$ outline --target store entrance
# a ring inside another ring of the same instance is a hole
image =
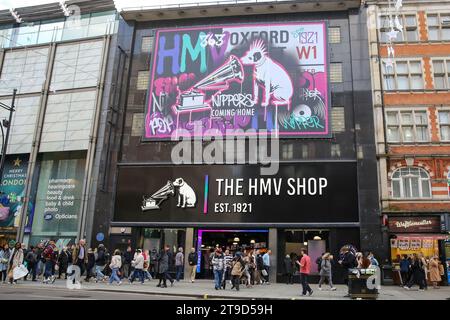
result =
[[[196,247],[201,263],[197,267],[198,278],[207,279],[213,279],[212,267],[210,264],[210,256],[214,251],[217,246],[224,250],[228,249],[232,255],[237,251],[242,251],[246,249],[260,249],[264,251],[268,248],[268,229],[244,230],[220,230],[198,229],[197,232],[197,240]]]

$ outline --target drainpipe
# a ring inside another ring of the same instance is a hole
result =
[[[25,195],[23,204],[20,211],[20,221],[16,238],[17,242],[23,242],[24,235],[27,217],[27,210],[31,194],[31,188],[34,177],[35,168],[39,151],[45,117],[50,84],[51,82],[51,77],[53,68],[56,49],[56,43],[51,43],[49,50],[49,54],[47,62],[48,68],[47,67],[46,77],[41,95],[39,107],[39,111],[32,142],[32,147],[29,158],[29,162],[24,187],[24,193]]]
[[[91,134],[90,136],[85,169],[83,185],[82,198],[77,235],[78,240],[86,237],[86,228],[89,194],[91,190],[92,183],[91,182],[98,135],[99,122],[102,106],[102,100],[105,83],[104,84],[107,65],[107,59],[111,40],[111,36],[107,35],[104,39],[104,44],[102,54],[102,66],[96,99],[96,103],[94,119],[91,129]]]

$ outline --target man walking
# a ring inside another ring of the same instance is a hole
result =
[[[128,246],[126,252],[124,252],[123,257],[123,277],[125,278],[129,278],[130,276],[131,263],[133,259],[133,254],[131,246]]]
[[[270,284],[269,280],[270,262],[270,255],[272,254],[271,250],[268,250],[263,256],[263,269],[262,273],[266,284]]]
[[[80,271],[80,275],[81,277],[84,273],[86,269],[86,265],[88,261],[88,255],[86,247],[86,243],[84,239],[81,239],[73,251],[72,255],[73,265],[75,265],[79,267]],[[72,270],[72,276],[75,272],[75,270]],[[74,277],[73,281],[74,285],[76,280]]]
[[[133,283],[136,277],[139,277],[141,284],[144,284],[144,275],[143,271],[144,265],[144,257],[142,254],[142,250],[137,248],[135,260],[131,261],[134,266],[134,271],[129,283]]]
[[[45,267],[44,278],[43,283],[48,283],[50,280],[52,284],[53,283],[54,283],[56,278],[55,277],[53,273],[54,268],[54,264],[55,264],[57,259],[55,242],[51,239],[43,252],[43,256],[45,260]]]
[[[191,251],[188,256],[188,266],[189,264],[188,270],[188,274],[190,277],[191,284],[192,283],[196,282],[195,281],[197,265],[197,254],[195,248],[191,248]]]
[[[313,293],[313,291],[311,288],[308,283],[308,277],[310,273],[311,263],[310,257],[307,254],[306,249],[302,249],[301,252],[302,257],[301,258],[300,262],[296,261],[296,263],[300,265],[300,272],[302,288],[302,296],[306,296],[307,292],[308,293],[310,297]]]
[[[180,247],[175,257],[176,275],[176,281],[179,282],[183,271],[184,265],[184,258],[183,249],[184,248]]]

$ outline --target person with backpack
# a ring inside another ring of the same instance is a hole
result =
[[[97,249],[97,253],[95,259],[95,276],[96,274],[95,282],[97,283],[100,281],[104,281],[105,279],[105,275],[103,274],[103,270],[104,270],[107,263],[105,246],[103,244],[99,244],[98,248]]]
[[[54,283],[56,279],[54,275],[54,264],[55,266],[57,260],[56,251],[55,241],[54,240],[50,240],[44,250],[42,254],[42,255],[45,260],[45,267],[43,283],[48,284],[49,282]]]
[[[322,258],[325,253],[323,252],[316,260],[315,262],[317,266],[318,270],[319,274],[320,272],[322,262]]]

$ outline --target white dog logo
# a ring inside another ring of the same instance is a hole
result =
[[[195,207],[196,201],[196,195],[192,187],[190,187],[182,178],[178,178],[173,182],[173,186],[178,188],[178,202],[177,207],[183,207],[181,208],[191,207]]]
[[[256,105],[258,102],[258,86],[261,85],[265,91],[264,100],[261,104],[262,107],[267,107],[271,96],[274,105],[287,105],[289,111],[293,92],[293,87],[292,82],[286,70],[279,64],[268,56],[263,40],[256,40],[251,46],[241,60],[244,65],[254,65],[254,75],[253,86],[254,92],[253,101]]]

